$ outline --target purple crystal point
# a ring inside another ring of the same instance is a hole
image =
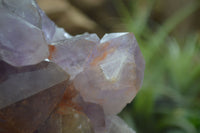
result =
[[[99,46],[98,44],[89,58],[89,61],[85,67],[84,71],[77,75],[74,81],[75,88],[79,91],[85,101],[95,103],[100,105],[103,107],[105,114],[109,115],[110,114],[116,114],[120,112],[124,108],[127,103],[131,102],[134,97],[139,89],[143,79],[144,63],[143,57],[141,55],[138,45],[134,36],[132,33],[114,33],[110,34],[106,34],[101,40]]]
[[[0,55],[1,59],[10,64],[14,66],[19,66],[32,65],[38,63],[47,58],[49,54],[48,47],[47,43],[50,43],[55,31],[55,25],[44,13],[37,5],[34,0],[2,0],[0,3]]]

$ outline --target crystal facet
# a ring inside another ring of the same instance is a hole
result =
[[[134,131],[130,128],[128,126],[122,119],[117,116],[108,116],[106,120],[108,126],[107,127],[107,132],[110,133],[137,133]]]
[[[86,35],[76,36],[72,38],[66,39],[53,44],[54,49],[52,52],[52,56],[50,57],[51,61],[55,62],[57,64],[61,67],[68,73],[70,74],[70,79],[72,79],[84,69],[85,68],[83,68],[87,58],[90,54],[92,51],[92,50],[99,41],[99,39],[97,35],[95,34],[84,34]]]

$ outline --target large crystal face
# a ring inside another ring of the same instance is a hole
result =
[[[29,97],[39,92],[47,89],[58,84],[68,80],[69,76],[59,67],[53,63],[47,62],[42,62],[36,65],[20,67],[14,67],[0,60],[0,109],[14,103]]]
[[[59,102],[60,101],[60,97],[62,97],[65,90],[66,84],[68,82],[60,82],[53,86],[48,88],[47,89],[36,94],[30,97],[13,104],[10,105],[0,110],[0,133],[31,133],[37,129],[41,124],[43,124],[55,108]],[[12,132],[8,131],[12,128]]]

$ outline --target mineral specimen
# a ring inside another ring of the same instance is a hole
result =
[[[47,17],[34,0],[0,0],[0,133],[135,133],[120,118],[116,116],[126,105],[127,103],[131,102],[141,86],[144,73],[144,61],[133,33],[115,33],[107,34],[101,39],[95,34],[90,34],[86,33],[81,35],[71,36],[63,29],[58,27]]]

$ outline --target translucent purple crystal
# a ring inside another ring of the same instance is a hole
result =
[[[144,61],[139,50],[139,48],[134,36],[132,33],[113,33],[111,34],[107,34],[101,39],[100,44],[96,45],[96,49],[94,49],[88,60],[88,62],[84,68],[85,68],[81,73],[77,75],[74,81],[75,88],[79,91],[85,101],[94,103],[98,104],[102,106],[106,114],[117,114],[125,107],[127,103],[131,102],[134,97],[139,89],[141,85],[143,77],[144,65]]]
[[[19,66],[32,65],[38,63],[47,58],[49,54],[48,47],[47,43],[50,43],[55,31],[55,25],[44,13],[37,5],[34,0],[2,0],[0,3],[0,55],[1,59],[14,66]]]

